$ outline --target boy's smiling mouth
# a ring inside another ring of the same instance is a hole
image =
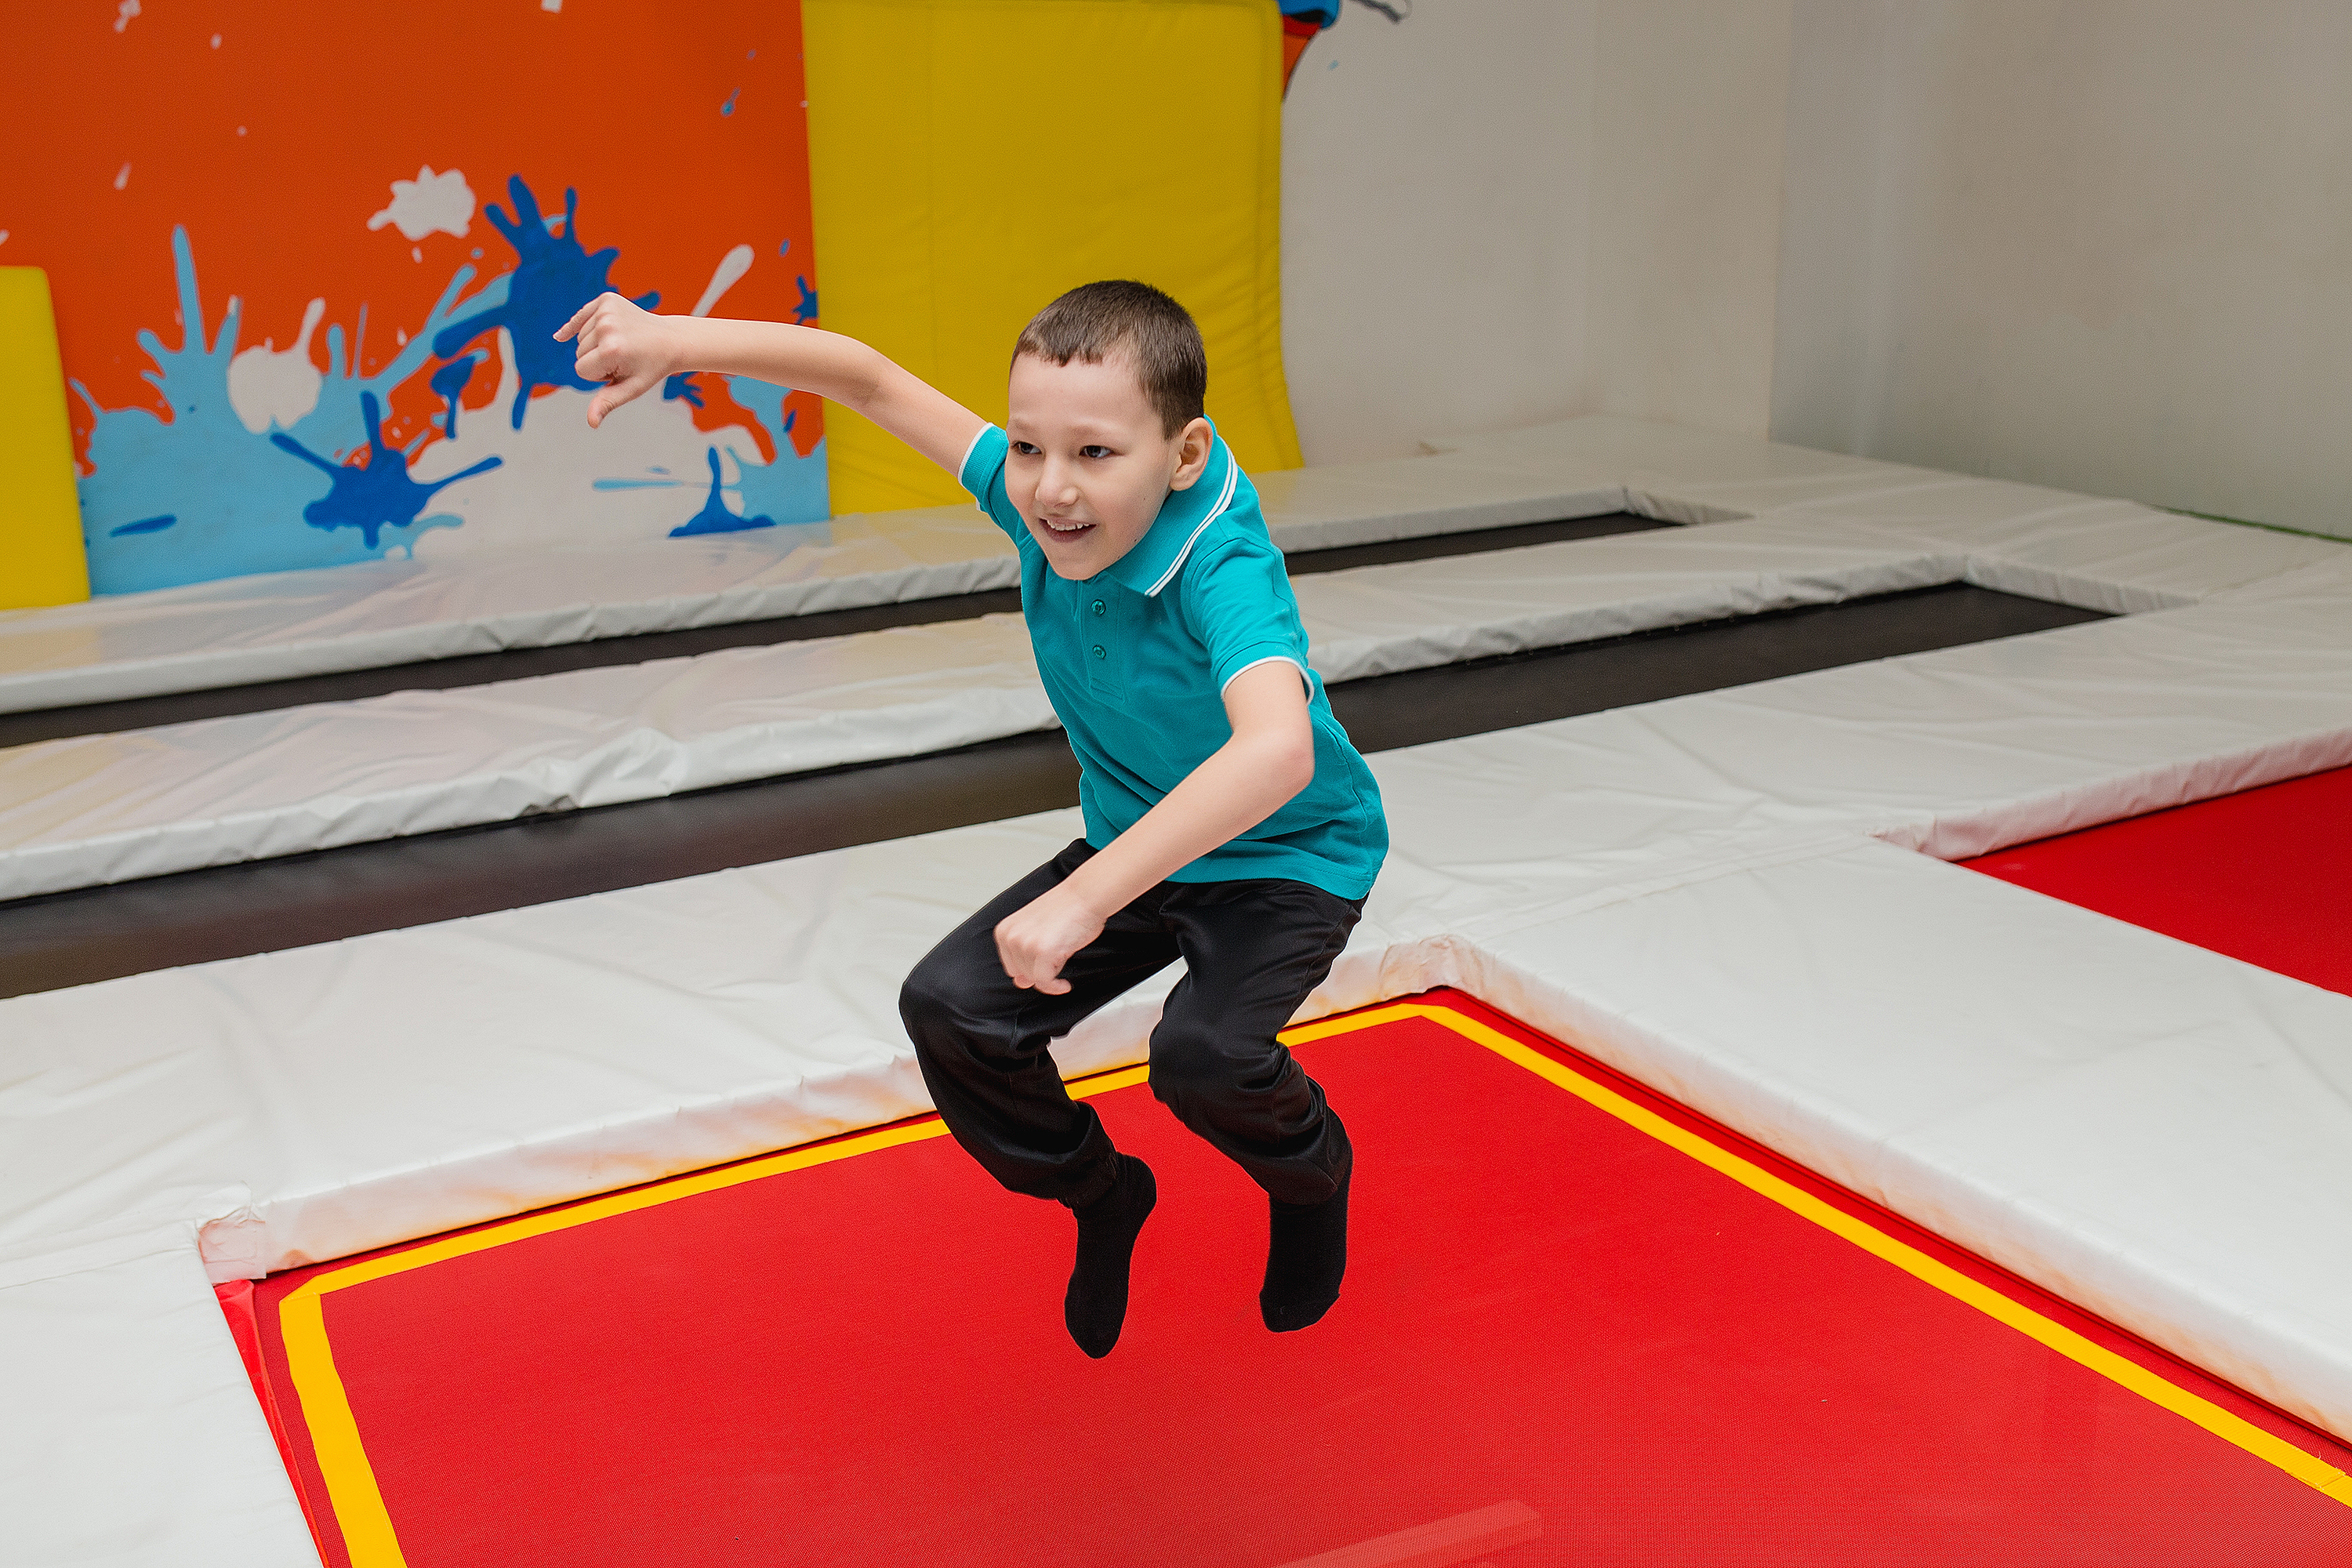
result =
[[[1055,536],[1066,539],[1075,539],[1091,530],[1096,525],[1090,521],[1061,519],[1051,516],[1045,516],[1040,519],[1045,529]]]

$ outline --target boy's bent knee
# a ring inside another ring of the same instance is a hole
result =
[[[898,1002],[900,1016],[919,1060],[929,1063],[987,1063],[1001,1067],[1023,1053],[1027,1038],[1016,1021],[1017,1008],[1006,1008],[1002,986],[989,984],[989,976],[976,973],[955,954],[943,949],[935,951],[911,971],[900,988]]]
[[[940,963],[936,952],[916,966],[902,984],[898,999],[899,1015],[919,1051],[925,1050],[934,1040],[961,1034],[961,1026],[970,1016],[971,987],[960,982],[953,964]]]
[[[1150,1079],[1153,1095],[1183,1120],[1193,1120],[1188,1112],[1214,1114],[1237,1100],[1277,1090],[1297,1069],[1287,1052],[1272,1042],[1241,1041],[1204,1021],[1166,1020],[1152,1037]]]

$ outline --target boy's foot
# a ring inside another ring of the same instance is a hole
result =
[[[1118,1173],[1111,1190],[1094,1202],[1076,1210],[1078,1232],[1076,1263],[1066,1292],[1065,1321],[1075,1342],[1090,1357],[1098,1359],[1109,1353],[1118,1339],[1128,1301],[1130,1258],[1136,1237],[1156,1203],[1156,1183],[1149,1165],[1132,1155],[1114,1154]]]
[[[1279,1332],[1303,1329],[1318,1322],[1338,1299],[1346,1267],[1348,1200],[1352,1166],[1332,1196],[1320,1204],[1301,1205],[1270,1200],[1271,1219],[1268,1255],[1260,1300],[1263,1319],[1269,1330]]]

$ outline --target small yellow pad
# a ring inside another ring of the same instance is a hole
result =
[[[814,208],[824,327],[864,340],[992,421],[1003,421],[1011,348],[1030,316],[1065,289],[1100,279],[1138,279],[1166,290],[1192,310],[1205,337],[1210,370],[1208,412],[1246,469],[1294,468],[1300,461],[1281,363],[1279,289],[1281,26],[1269,0],[803,0]],[[952,503],[966,500],[956,481],[857,416],[827,407],[828,478],[835,513]]]
[[[0,267],[0,610],[82,601],[89,596],[62,369],[47,275],[37,267]]]

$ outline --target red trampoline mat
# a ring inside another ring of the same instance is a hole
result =
[[[2352,769],[2345,767],[2021,846],[1960,864],[2014,883],[2325,988],[2352,994],[2352,925],[2339,916],[2344,899],[2352,892]]]
[[[1372,1542],[1332,1564],[2339,1563],[2352,1560],[2352,1510],[1438,1023],[1416,1017],[1303,1045],[1297,1054],[1347,1117],[1359,1151],[1349,1287],[1321,1326],[1276,1337],[1256,1321],[1264,1197],[1135,1086],[1094,1100],[1120,1144],[1155,1164],[1161,1201],[1139,1244],[1127,1332],[1108,1360],[1090,1363],[1066,1341],[1058,1315],[1073,1228],[1063,1211],[1002,1193],[944,1136],[759,1178],[421,1266],[326,1294],[324,1328],[407,1565],[1168,1564],[1271,1568]],[[295,1412],[276,1304],[326,1267],[267,1280],[257,1292],[267,1373],[282,1409]],[[2347,1454],[2221,1387],[2165,1363],[2170,1380],[2343,1467]],[[1456,995],[1431,996],[1626,1090],[1621,1080]],[[297,1419],[296,1469],[341,1563],[318,1466]],[[1964,1258],[1841,1194],[1834,1201],[1953,1262]],[[2015,1287],[2009,1292],[2080,1330],[2098,1326]]]

